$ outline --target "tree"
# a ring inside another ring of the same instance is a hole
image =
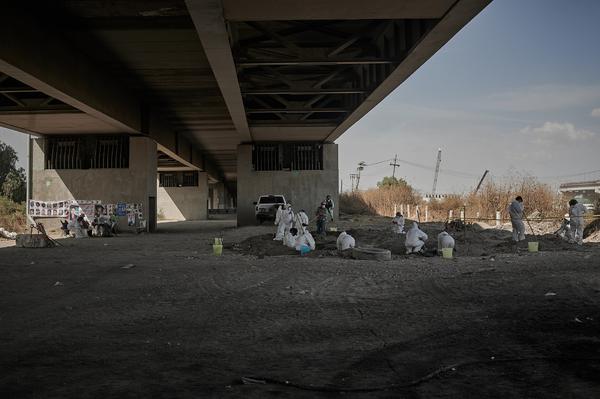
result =
[[[15,163],[19,160],[15,150],[10,146],[0,141],[0,195],[5,196],[16,202],[21,202],[26,200],[26,180],[24,168],[17,168]]]
[[[398,187],[403,187],[410,188],[412,189],[408,183],[403,179],[401,177],[400,179],[393,177],[387,176],[382,179],[382,181],[378,182],[377,185],[379,188]]]
[[[10,199],[14,202],[20,203],[26,200],[26,179],[25,172],[23,168],[19,168],[10,171],[6,177],[0,191],[1,191],[4,196]]]
[[[11,146],[4,143],[0,141],[0,193],[5,180],[7,176],[11,171],[16,170],[16,164],[18,157],[15,150]]]

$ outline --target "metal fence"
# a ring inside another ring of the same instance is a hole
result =
[[[323,146],[319,143],[280,143],[278,144],[257,144],[253,146],[253,167],[255,171],[303,170],[323,170]]]
[[[110,136],[92,136],[50,137],[46,139],[45,146],[45,169],[94,169],[117,168],[129,168],[129,137],[124,135],[112,135]]]
[[[194,171],[188,171],[180,172],[174,171],[172,172],[159,172],[159,187],[197,187],[199,182],[198,172]]]

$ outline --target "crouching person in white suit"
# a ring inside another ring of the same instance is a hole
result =
[[[453,237],[447,232],[443,231],[438,235],[437,239],[438,243],[438,254],[442,254],[442,249],[445,248],[450,248],[454,249],[455,245],[455,241]]]
[[[344,231],[338,236],[336,244],[338,251],[343,251],[355,247],[355,239]]]
[[[301,251],[303,245],[304,246],[308,246],[311,250],[315,250],[316,246],[315,240],[314,239],[312,235],[308,230],[304,230],[301,234],[297,236],[295,246],[296,251]]]
[[[418,225],[415,221],[411,228],[407,231],[405,243],[406,250],[406,254],[417,253],[421,253],[426,240],[429,238],[426,233],[419,229]]]

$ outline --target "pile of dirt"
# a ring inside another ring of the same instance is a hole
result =
[[[264,256],[295,255],[296,251],[283,245],[282,241],[275,241],[272,234],[263,234],[248,238],[238,244],[234,244],[230,249],[238,251],[245,255]]]
[[[299,252],[283,245],[282,241],[275,241],[272,234],[264,234],[250,237],[239,243],[231,245],[230,249],[240,252],[245,255],[264,256],[298,255]],[[316,249],[308,254],[309,257],[330,256],[337,256],[337,250],[336,243],[339,232],[328,232],[326,236],[314,235]]]
[[[595,219],[584,228],[583,236],[586,243],[587,242],[592,242],[596,243],[600,242],[600,219]]]
[[[359,221],[353,219],[340,224],[337,232],[328,232],[326,236],[315,236],[316,250],[310,253],[309,257],[320,257],[339,256],[336,247],[336,238],[345,226],[346,232],[355,238],[357,246],[389,249],[394,257],[405,256],[405,235],[398,235],[393,233],[388,219],[368,217]],[[515,252],[516,248],[512,238],[512,233],[508,225],[497,228],[480,223],[468,225],[460,231],[450,231],[456,242],[455,250],[457,256],[486,256],[495,254]],[[556,222],[531,223],[536,234],[527,234],[527,239],[517,245],[519,250],[526,250],[528,241],[538,241],[540,250],[549,252],[556,251],[575,250],[576,246],[553,234],[558,227]],[[240,243],[235,245],[231,248],[239,251],[243,254],[259,256],[298,255],[298,252],[284,246],[281,241],[273,241],[271,234],[264,234],[248,238]],[[418,224],[420,228],[427,234],[426,249],[434,252],[437,248],[437,236],[444,228],[444,224],[436,222]],[[410,228],[412,222],[408,221],[405,228]],[[596,228],[596,233],[600,237],[600,228]]]

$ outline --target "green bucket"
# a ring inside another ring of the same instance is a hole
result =
[[[219,244],[213,244],[213,254],[216,256],[220,256],[222,255],[223,245]]]
[[[453,248],[442,248],[442,257],[448,259],[452,259],[453,257]]]
[[[539,248],[539,242],[528,242],[528,251],[531,252],[538,252]]]

